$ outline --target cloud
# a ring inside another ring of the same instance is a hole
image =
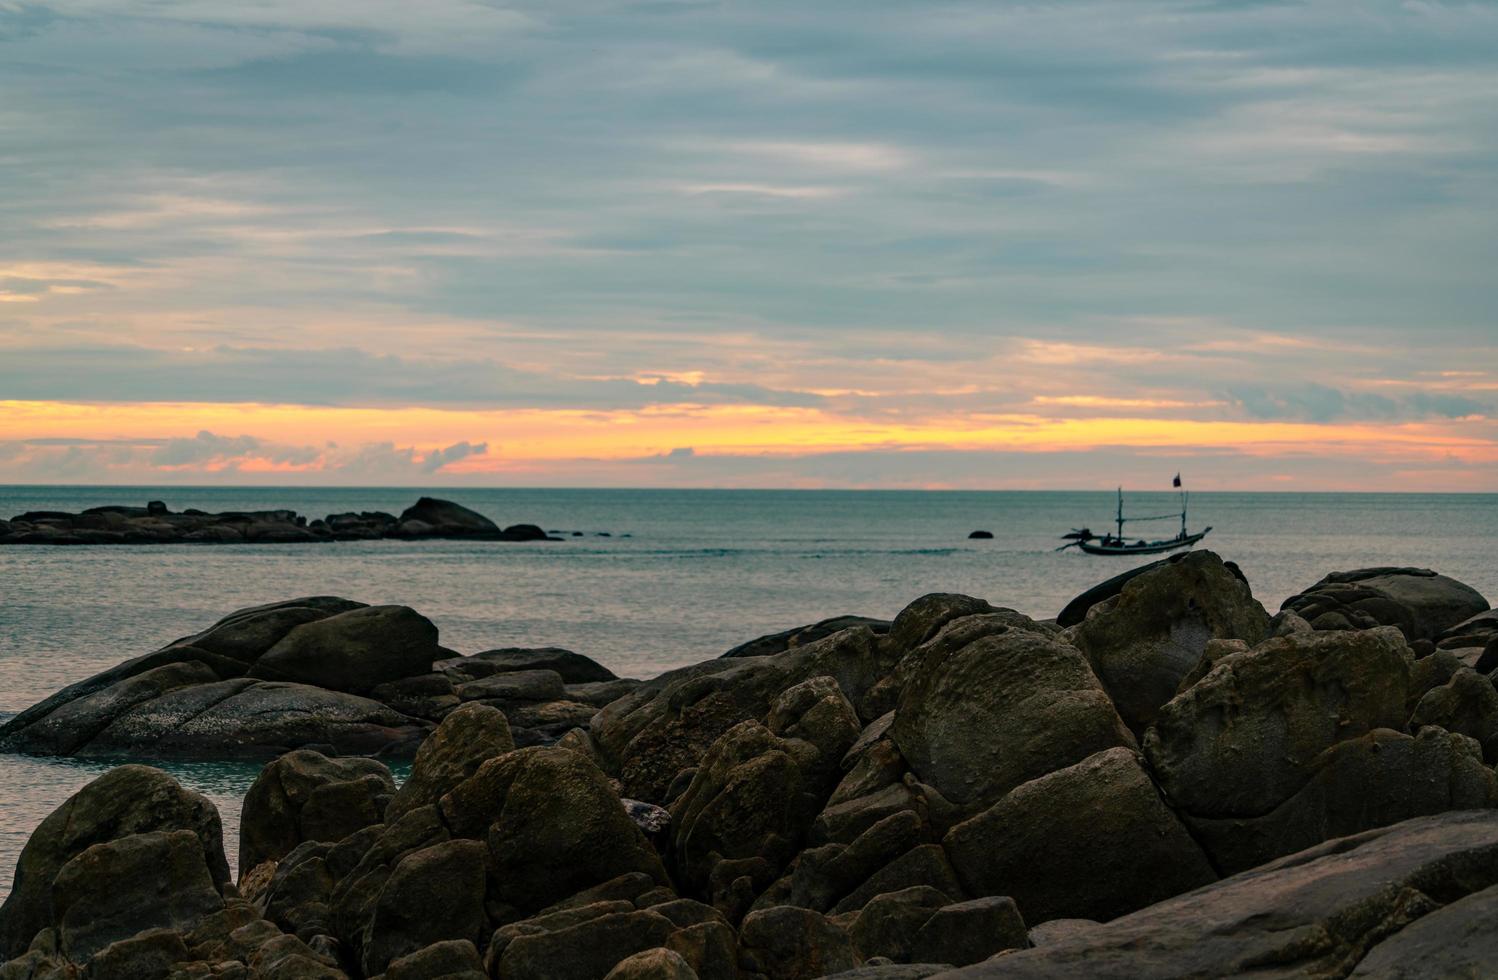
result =
[[[1492,404],[1463,396],[1417,391],[1390,396],[1369,392],[1348,391],[1317,384],[1291,386],[1241,386],[1228,389],[1224,395],[1237,408],[1250,417],[1262,419],[1287,419],[1321,422],[1345,420],[1368,420],[1401,421],[1432,418],[1457,419],[1491,414]]]
[[[467,441],[462,441],[444,448],[431,451],[422,462],[421,469],[428,473],[435,473],[450,464],[475,455],[485,455],[488,451],[488,443],[471,444]]]

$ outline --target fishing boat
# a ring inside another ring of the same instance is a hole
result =
[[[1116,533],[1095,534],[1088,528],[1075,529],[1061,537],[1071,542],[1055,550],[1077,547],[1086,553],[1097,555],[1153,555],[1191,547],[1201,540],[1213,529],[1209,526],[1198,532],[1192,533],[1187,530],[1188,495],[1182,486],[1180,475],[1176,474],[1172,485],[1180,490],[1181,509],[1179,513],[1128,517],[1124,515],[1122,489],[1118,489],[1118,501],[1116,521]],[[1180,519],[1180,530],[1174,537],[1162,540],[1126,539],[1123,532],[1125,523],[1176,519]]]

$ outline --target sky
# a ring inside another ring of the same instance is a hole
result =
[[[1056,0],[1046,3],[356,0],[0,0],[0,483],[878,487],[903,488],[1165,488],[1177,470],[1196,489],[1498,491],[1498,4],[1323,0]]]

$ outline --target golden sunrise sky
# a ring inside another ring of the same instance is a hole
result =
[[[0,483],[182,483],[1017,488],[1161,488],[1178,469],[1196,489],[1498,491],[1498,7],[1472,3],[1062,2],[1039,4],[497,2],[85,0],[0,6]]]

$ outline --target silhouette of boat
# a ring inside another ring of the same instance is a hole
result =
[[[1209,526],[1198,532],[1192,533],[1187,530],[1188,495],[1182,488],[1180,494],[1181,508],[1180,513],[1128,517],[1124,516],[1121,486],[1118,491],[1118,506],[1116,519],[1117,533],[1094,534],[1089,528],[1074,529],[1061,537],[1071,542],[1055,550],[1077,547],[1086,553],[1096,555],[1153,555],[1191,547],[1201,540],[1213,529]],[[1181,523],[1179,533],[1171,538],[1158,540],[1126,539],[1123,532],[1125,523],[1174,519],[1178,517]],[[1178,473],[1172,482],[1175,488],[1183,487]]]

